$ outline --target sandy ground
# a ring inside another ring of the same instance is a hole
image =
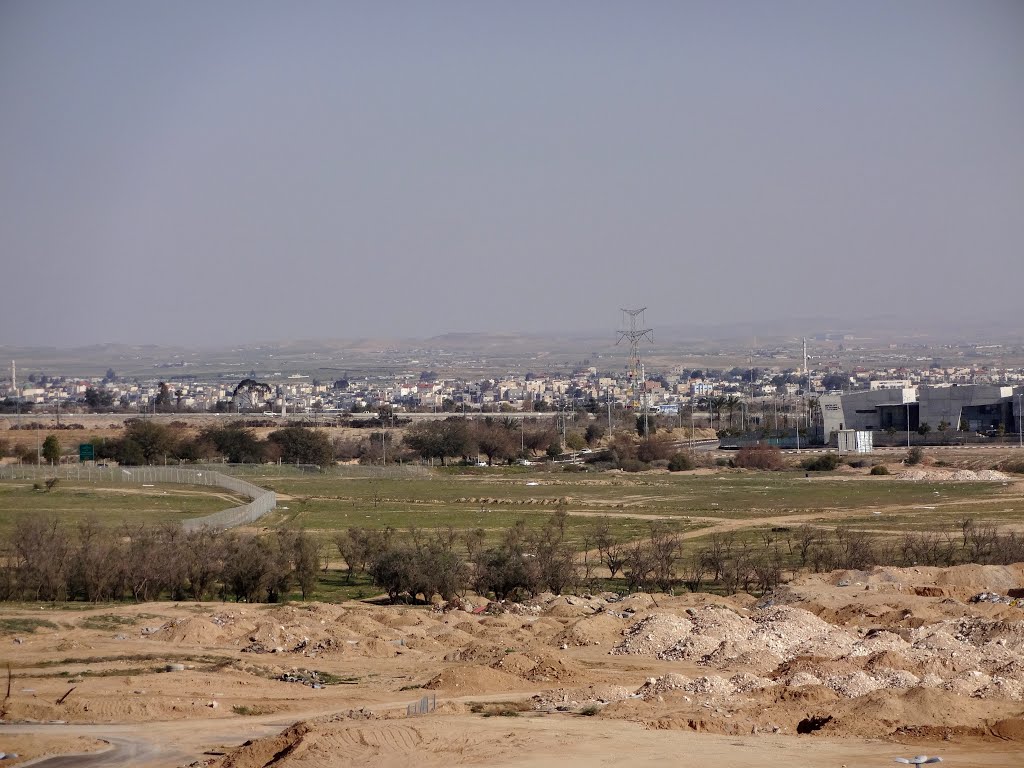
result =
[[[864,766],[889,764],[895,755],[938,754],[955,766],[1019,766],[1024,743],[1024,606],[969,601],[977,592],[1016,593],[1024,584],[1024,565],[874,570],[808,576],[763,599],[696,594],[568,597],[544,595],[524,606],[464,605],[442,609],[352,603],[273,606],[161,603],[103,606],[2,606],[1,662],[11,661],[11,695],[1,704],[0,751],[20,754],[6,766],[49,755],[105,749],[103,755],[84,762],[66,758],[59,765],[209,766],[219,768],[267,766],[599,765]],[[829,719],[811,734],[797,734],[799,722],[814,717]],[[436,710],[408,717],[407,706],[425,697]],[[33,619],[49,622],[28,632]],[[9,631],[16,619],[26,631]]]

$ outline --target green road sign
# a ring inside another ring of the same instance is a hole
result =
[[[95,457],[93,444],[87,443],[79,444],[79,456],[80,462],[92,461]]]

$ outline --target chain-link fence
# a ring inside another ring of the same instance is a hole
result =
[[[58,466],[18,465],[0,465],[0,479],[21,479],[39,481],[55,478],[69,481],[139,485],[169,483],[219,487],[252,499],[249,503],[208,515],[183,521],[182,525],[187,531],[205,527],[226,528],[253,522],[276,507],[276,494],[239,478],[206,468],[164,467],[105,467],[79,464]]]
[[[424,477],[430,476],[432,472],[431,466],[417,464],[390,464],[386,466],[356,464],[325,467],[309,464],[217,464],[196,465],[212,471],[219,471],[240,477],[263,478],[286,478],[319,475],[323,477],[354,480],[363,479],[390,479]]]

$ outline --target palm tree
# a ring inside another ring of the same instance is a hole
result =
[[[715,410],[718,410],[720,421],[720,428],[721,426],[721,412],[727,400],[724,396],[717,396],[709,398],[709,415]],[[713,428],[713,417],[711,427]]]
[[[731,394],[724,398],[724,406],[729,410],[729,428],[734,430],[734,417],[736,408],[740,405],[740,399],[735,395]]]

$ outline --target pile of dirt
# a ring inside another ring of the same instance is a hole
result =
[[[429,690],[443,691],[453,696],[471,695],[492,692],[499,692],[520,690],[527,687],[526,681],[516,675],[492,667],[477,665],[449,666],[429,680],[423,687]]]
[[[226,638],[222,627],[203,617],[185,617],[168,622],[155,631],[145,635],[146,637],[179,645],[200,646],[212,647],[222,644]]]
[[[604,705],[611,702],[624,700],[635,696],[632,690],[626,686],[606,684],[596,684],[577,688],[559,688],[545,691],[532,697],[532,701],[535,709],[542,710],[559,709],[570,710],[595,705]]]
[[[1005,482],[1011,480],[1011,477],[997,470],[980,470],[960,469],[951,471],[934,468],[923,469],[918,468],[904,471],[895,475],[895,479],[916,482]]]
[[[689,636],[694,626],[689,619],[666,613],[655,613],[638,620],[628,627],[624,634],[624,639],[609,652],[614,655],[630,655],[657,656],[680,638]]]
[[[277,736],[247,742],[227,756],[221,764],[221,768],[262,768],[289,757],[296,757],[301,751],[306,737],[311,731],[310,725],[304,722],[298,722]]]
[[[554,637],[553,642],[558,645],[579,646],[596,646],[612,648],[621,638],[625,620],[608,612],[603,612],[578,620]]]

